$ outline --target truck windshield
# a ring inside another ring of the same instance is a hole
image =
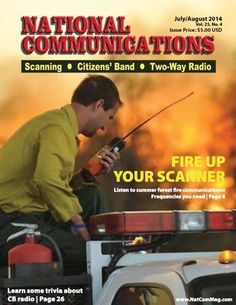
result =
[[[196,279],[191,283],[190,298],[190,304],[196,304],[196,301],[198,304],[211,305],[219,304],[221,303],[236,304],[236,273],[229,274],[223,274],[211,276],[203,277]]]
[[[173,297],[170,291],[166,287],[162,286],[154,286],[141,285],[143,284],[136,286],[131,284],[120,288],[115,296],[114,301],[113,299],[112,305],[174,305],[174,302]]]

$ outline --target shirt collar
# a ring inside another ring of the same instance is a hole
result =
[[[61,109],[64,110],[68,118],[70,124],[72,128],[73,134],[74,132],[75,138],[78,135],[79,131],[79,126],[78,119],[74,110],[72,106],[68,104],[68,105],[63,106]]]

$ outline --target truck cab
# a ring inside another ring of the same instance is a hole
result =
[[[235,230],[235,216],[234,211],[161,211],[157,212],[130,212],[110,213],[102,215],[93,216],[91,220],[91,230],[96,240],[87,243],[88,263],[88,272],[92,277],[92,305],[148,305],[201,304],[208,305],[226,302],[230,304],[236,304],[236,255],[232,250],[222,249],[218,251],[201,251],[200,244],[198,252],[193,251],[160,253],[160,249],[163,244],[170,244],[174,237],[184,233],[190,237],[200,233],[204,235],[208,234],[209,238],[223,232],[231,232]],[[152,244],[148,248],[148,243],[138,246],[135,252],[135,246],[130,245],[130,240],[140,234]]]
[[[226,299],[233,304],[233,300],[236,300],[236,280],[235,265],[230,264],[230,266],[220,264],[213,256],[208,258],[201,258],[193,260],[172,260],[164,262],[153,262],[134,265],[126,267],[114,272],[104,286],[102,292],[99,296],[95,305],[105,304],[110,305],[126,304],[141,305],[152,305],[161,304],[166,305],[181,304],[179,305],[196,303],[203,304],[210,304],[226,302]]]

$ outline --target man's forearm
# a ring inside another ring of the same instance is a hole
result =
[[[71,219],[72,225],[72,231],[74,234],[79,235],[85,240],[90,240],[90,236],[89,234],[82,218],[81,215],[77,214],[78,215],[74,215]]]

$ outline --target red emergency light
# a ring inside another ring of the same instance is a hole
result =
[[[98,235],[116,234],[114,235],[127,234],[137,233],[164,232],[174,232],[176,227],[175,222],[175,216],[173,211],[164,211],[166,212],[158,211],[159,212],[151,211],[148,212],[115,212],[92,216],[90,219],[90,230],[91,234],[95,235],[100,234]]]
[[[155,211],[115,212],[107,213],[99,215],[90,216],[90,233],[95,236],[98,235],[119,235],[143,233],[153,234],[156,233],[187,232],[221,231],[227,230],[232,231],[236,230],[235,219],[235,214],[232,210],[223,211],[192,211],[183,210],[179,211]]]
[[[208,224],[208,229],[211,230],[234,230],[235,228],[235,216],[232,210],[226,210],[224,211],[209,211],[207,212]]]

